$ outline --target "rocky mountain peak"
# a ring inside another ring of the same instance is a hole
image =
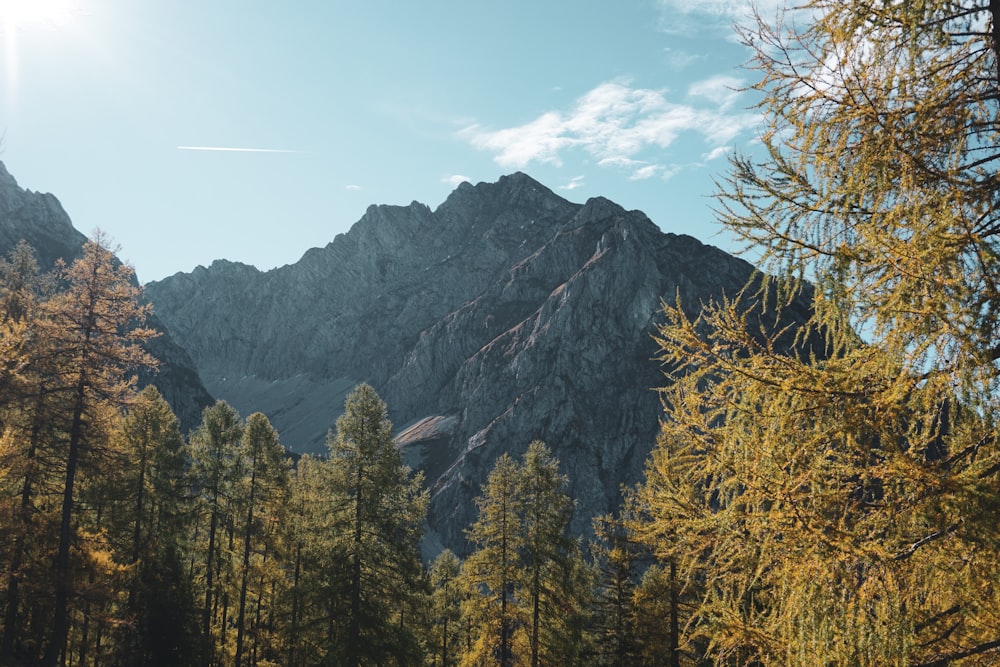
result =
[[[270,271],[236,273],[229,263],[199,269],[197,290],[184,273],[147,286],[148,295],[194,359],[209,389],[245,414],[260,409],[272,419],[286,445],[303,452],[323,452],[325,436],[342,409],[344,396],[358,381],[371,383],[387,402],[406,461],[425,472],[432,491],[429,552],[444,546],[464,552],[463,530],[475,513],[472,501],[497,456],[506,451],[518,457],[533,439],[546,440],[569,474],[578,506],[575,528],[586,531],[591,517],[615,507],[621,483],[634,484],[655,438],[660,408],[653,388],[663,383],[651,338],[661,298],[673,299],[678,293],[690,304],[739,291],[752,276],[752,266],[689,237],[665,234],[640,211],[630,211],[600,196],[581,204],[568,201],[524,173],[514,173],[493,183],[461,184],[435,210],[416,202],[406,206],[372,206],[346,234],[338,235],[327,247],[308,250],[298,263]]]

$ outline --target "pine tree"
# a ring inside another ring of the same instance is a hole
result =
[[[592,571],[584,562],[578,544],[566,535],[573,505],[566,492],[567,478],[558,471],[559,464],[542,441],[531,442],[520,464],[506,453],[497,459],[480,496],[476,500],[480,515],[467,533],[474,550],[463,565],[461,578],[466,591],[465,614],[475,636],[461,664],[537,665],[543,663],[586,664],[589,652],[586,629],[589,624],[590,593],[593,587]]]
[[[241,462],[237,453],[244,429],[238,413],[224,401],[218,401],[213,405],[204,409],[202,422],[191,438],[192,482],[198,493],[199,519],[196,523],[197,534],[194,541],[203,563],[199,585],[204,601],[201,614],[202,666],[209,667],[215,664],[224,645],[225,622],[220,617],[219,606],[223,596],[222,574],[231,568],[231,549],[224,548],[224,534],[226,526],[232,524],[231,516],[234,487],[241,474]]]
[[[0,492],[0,559],[0,574],[3,578],[3,622],[0,660],[10,660],[20,639],[24,639],[24,616],[22,608],[25,596],[45,597],[43,590],[31,588],[50,576],[41,565],[43,555],[38,548],[48,540],[42,538],[49,523],[40,515],[37,498],[46,474],[44,452],[55,439],[52,433],[56,420],[51,410],[54,403],[45,387],[53,382],[54,370],[47,360],[53,356],[46,350],[46,341],[34,334],[36,319],[41,316],[40,304],[50,293],[45,277],[40,274],[32,249],[23,241],[0,264]]]
[[[192,584],[183,566],[183,557],[191,515],[189,497],[186,449],[177,418],[155,386],[147,386],[130,405],[122,423],[123,455],[120,462],[123,476],[114,478],[120,500],[111,507],[123,538],[120,550],[129,569],[125,603],[126,617],[121,626],[129,633],[118,638],[118,650],[127,662],[148,665],[179,664],[193,660],[198,635],[194,623],[194,605]]]
[[[612,516],[595,517],[594,524],[595,540],[591,547],[595,563],[599,571],[595,605],[595,629],[598,652],[598,664],[609,667],[624,667],[637,664],[635,649],[635,632],[636,614],[633,599],[638,568],[638,548],[633,542],[625,521]]]

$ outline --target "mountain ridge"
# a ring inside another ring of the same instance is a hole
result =
[[[446,547],[465,552],[463,529],[474,517],[473,500],[497,456],[506,451],[518,457],[533,439],[543,439],[561,460],[578,503],[573,529],[585,533],[593,516],[612,510],[620,500],[620,485],[636,483],[656,436],[660,407],[654,388],[663,384],[652,337],[661,299],[679,296],[690,305],[740,291],[755,275],[752,265],[687,235],[664,233],[640,211],[629,211],[604,197],[594,197],[581,204],[568,201],[520,171],[492,183],[460,184],[435,210],[416,201],[406,206],[372,205],[352,227],[324,247],[308,249],[298,262],[264,272],[227,261],[150,283],[146,290],[183,346],[189,350],[209,390],[244,413],[254,408],[269,415],[287,445],[300,451],[322,452],[325,434],[341,411],[344,394],[358,382],[370,382],[387,402],[406,462],[425,472],[432,493],[427,550]],[[785,314],[802,319],[806,310],[792,308]]]

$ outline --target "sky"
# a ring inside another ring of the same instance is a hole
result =
[[[750,8],[744,0],[392,0],[0,0],[0,159],[23,188],[56,194],[78,229],[89,235],[98,227],[112,237],[144,283],[223,258],[268,269],[297,261],[309,247],[324,246],[355,223],[370,205],[422,202],[435,209],[462,180],[495,182],[503,174],[523,171],[574,203],[603,195],[627,209],[642,209],[663,231],[688,234],[728,250],[733,248],[712,212],[715,181],[727,173],[726,153],[753,151],[760,125],[752,93],[739,90],[754,81],[754,72],[743,68],[750,55],[732,28]]]

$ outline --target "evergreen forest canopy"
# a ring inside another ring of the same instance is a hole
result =
[[[544,443],[534,442],[521,460],[500,456],[477,500],[478,518],[466,531],[472,552],[463,560],[446,550],[430,566],[420,563],[418,545],[428,498],[421,476],[403,467],[381,399],[365,384],[353,391],[328,441],[328,456],[290,463],[265,415],[242,417],[222,401],[206,409],[200,426],[186,438],[155,387],[135,392],[132,373],[150,360],[138,345],[151,335],[130,274],[98,236],[75,263],[41,275],[29,247],[20,246],[0,264],[0,662],[13,665],[708,665],[988,665],[1000,659],[1000,458],[996,436],[1000,345],[997,237],[1000,230],[1000,31],[997,1],[831,2],[823,0],[742,35],[756,53],[767,160],[736,156],[719,193],[721,221],[762,258],[767,285],[705,305],[693,320],[678,303],[665,305],[657,339],[667,377],[661,433],[641,483],[626,491],[622,512],[595,520],[596,540],[586,545],[569,537],[567,480]],[[806,286],[814,284],[812,317],[800,332],[769,332],[749,327],[747,312],[779,309]],[[803,344],[789,355],[775,341],[790,334]],[[817,336],[826,342],[826,355],[809,353]]]

